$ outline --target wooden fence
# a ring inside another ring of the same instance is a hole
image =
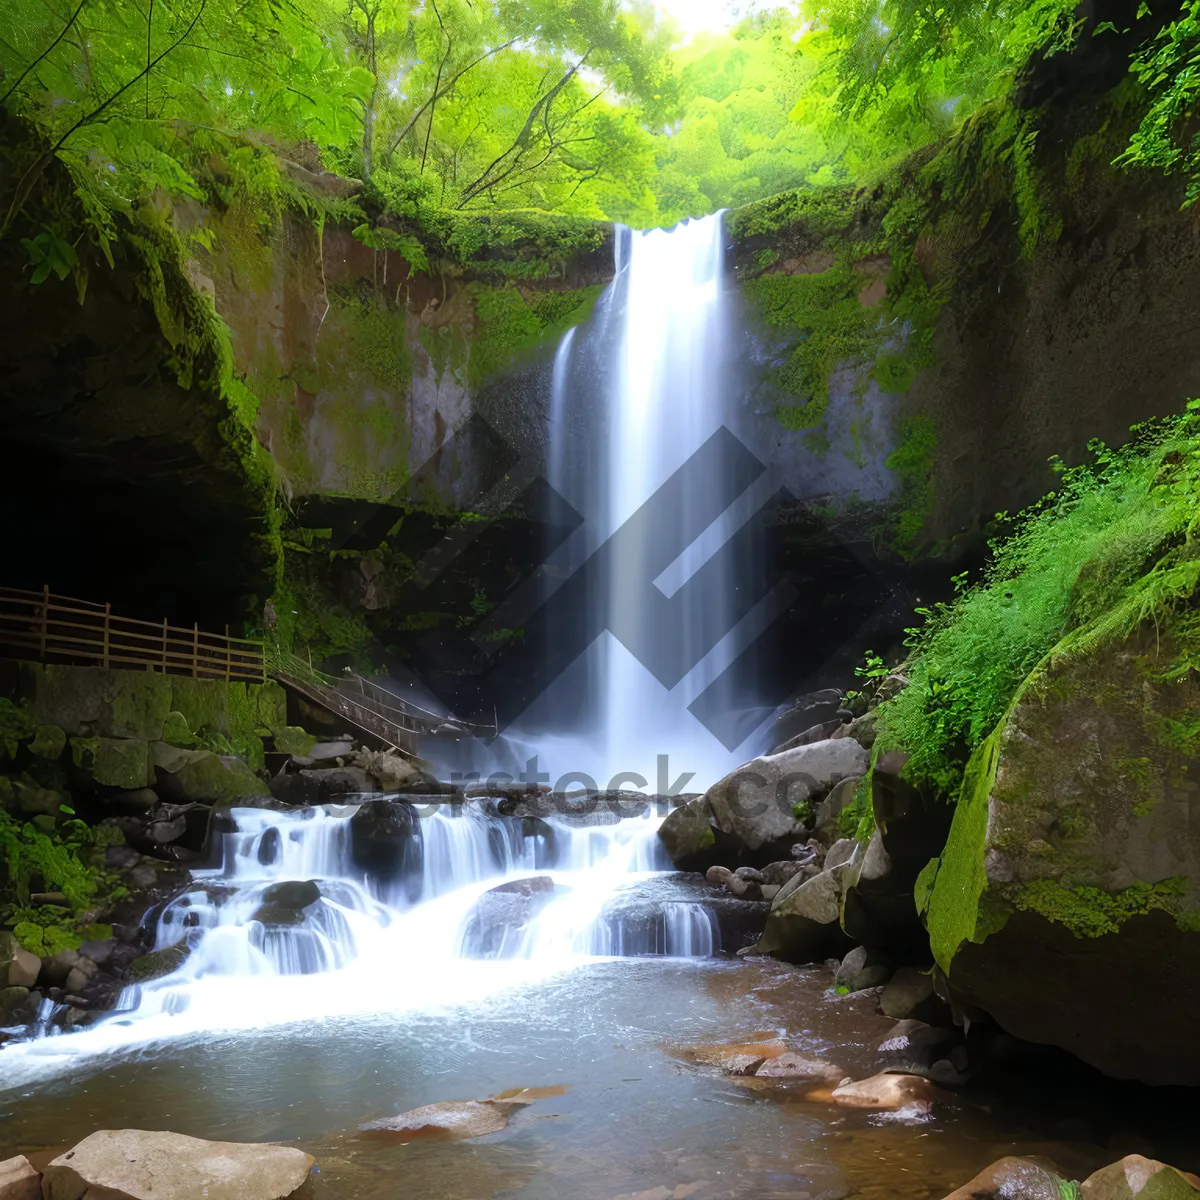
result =
[[[51,594],[47,586],[41,593],[0,587],[0,648],[11,656],[126,668],[145,668],[194,678],[236,680],[260,683],[267,681],[263,642],[230,636],[227,625],[224,636],[201,631],[197,625],[190,629],[114,616],[109,606]]]

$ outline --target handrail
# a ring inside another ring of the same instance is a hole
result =
[[[224,635],[200,631],[198,624],[185,628],[113,615],[110,605],[54,595],[47,586],[40,592],[0,587],[0,651],[16,651],[39,660],[54,658],[105,666],[141,667],[190,677],[265,683],[267,676],[263,643],[259,640],[231,636],[227,625]]]

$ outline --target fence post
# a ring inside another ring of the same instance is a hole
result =
[[[199,678],[199,638],[198,623],[194,623],[193,653],[193,678]]]
[[[231,677],[231,656],[232,652],[230,638],[230,627],[227,622],[225,626],[226,650],[226,656],[227,660],[226,667],[226,680],[229,681]]]
[[[165,617],[163,621],[162,644],[162,668],[164,675],[168,672],[168,661],[167,657],[168,649],[168,622]]]
[[[110,628],[111,606],[111,602],[106,602],[103,629],[103,641],[102,664],[105,669],[109,668],[110,652]]]
[[[49,585],[44,583],[43,594],[43,603],[41,615],[40,658],[45,659],[47,650],[50,598]]]

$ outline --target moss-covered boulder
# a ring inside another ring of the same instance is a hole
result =
[[[1111,1075],[1157,1083],[1192,1083],[1200,1073],[1200,1055],[1189,998],[1200,994],[1200,682],[1191,667],[1192,614],[1142,624],[1124,641],[1075,645],[1054,654],[1022,687],[1006,717],[972,757],[946,848],[917,881],[917,903],[924,910],[934,955],[960,997],[986,1010],[1010,1033],[1028,1040],[1062,1046]]]
[[[159,793],[179,804],[193,803],[230,804],[243,800],[270,796],[269,787],[243,761],[231,756],[221,756],[209,751],[188,750],[170,746],[164,742],[156,742],[150,747]]]

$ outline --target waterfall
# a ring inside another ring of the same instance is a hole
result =
[[[176,1037],[354,1015],[395,1014],[471,1002],[604,956],[708,957],[722,949],[716,919],[700,898],[652,893],[665,868],[654,814],[506,818],[484,803],[430,804],[424,811],[394,800],[402,811],[394,830],[362,854],[359,809],[330,807],[290,813],[239,808],[218,831],[219,866],[194,872],[192,885],[157,914],[154,934],[164,973],[127,987],[114,1014],[69,1037],[49,1037],[5,1049],[6,1067]],[[666,781],[705,787],[745,757],[709,731],[688,707],[730,661],[734,630],[748,613],[739,608],[739,585],[753,558],[741,533],[759,463],[730,451],[727,363],[729,338],[721,215],[662,231],[616,230],[616,276],[587,326],[566,334],[553,368],[548,465],[551,485],[584,519],[551,557],[549,575],[566,578],[584,562],[601,564],[586,600],[592,626],[603,631],[526,712],[527,727],[510,739],[509,754],[533,747],[556,781],[566,774],[601,787],[666,791]],[[590,390],[577,386],[581,370],[594,386]]]

